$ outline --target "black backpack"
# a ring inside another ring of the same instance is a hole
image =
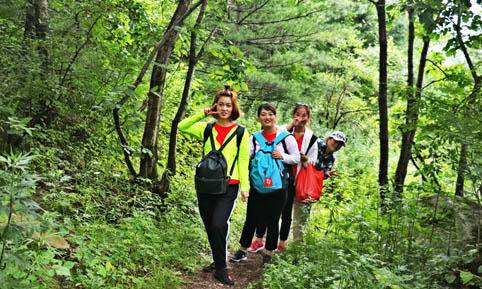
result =
[[[209,122],[204,131],[204,137],[203,146],[209,137],[212,149],[205,157],[203,148],[203,157],[196,167],[195,182],[195,186],[197,194],[206,194],[217,195],[226,193],[229,180],[234,171],[234,167],[239,155],[239,148],[244,132],[244,126],[238,125],[235,132],[228,138],[224,142],[220,148],[216,151],[212,130],[214,126],[214,122]],[[225,158],[222,153],[222,151],[225,147],[234,137],[236,135],[237,147],[237,152],[230,170],[229,176],[227,173],[227,163]]]

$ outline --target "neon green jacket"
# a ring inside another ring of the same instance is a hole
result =
[[[236,161],[234,171],[230,179],[239,180],[240,184],[240,189],[242,192],[249,191],[250,187],[249,178],[249,151],[250,153],[249,144],[249,132],[245,129],[239,150],[238,160]],[[203,111],[185,119],[180,122],[178,127],[180,131],[190,134],[198,139],[203,140],[204,136],[204,131],[208,122],[203,121],[206,117]],[[222,152],[226,160],[228,167],[228,175],[235,157],[237,150],[236,138],[233,138],[225,147]],[[204,153],[207,154],[212,150],[209,139],[204,146]],[[217,132],[214,128],[212,131],[216,149],[219,149],[220,145],[216,140]],[[226,141],[232,133],[236,130],[236,125],[228,134],[226,137]]]

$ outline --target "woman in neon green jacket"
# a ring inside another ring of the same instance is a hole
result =
[[[211,131],[214,142],[215,149],[219,149],[225,141],[229,141],[221,152],[226,160],[228,175],[233,170],[226,193],[218,195],[210,194],[202,194],[198,192],[197,196],[200,214],[203,221],[211,248],[214,262],[202,270],[207,271],[214,271],[214,277],[223,284],[234,285],[234,281],[229,276],[226,268],[227,254],[227,242],[229,235],[229,221],[239,189],[244,202],[249,196],[250,185],[249,180],[249,133],[244,129],[239,148],[239,154],[237,158],[238,148],[235,136],[231,141],[230,136],[236,132],[239,125],[235,121],[241,115],[236,92],[225,85],[225,89],[217,92],[212,106],[204,109],[204,111],[185,119],[179,123],[179,130],[192,135],[200,140],[204,140],[204,133],[208,123],[205,118],[212,116],[216,119]],[[211,141],[205,141],[203,150],[206,155],[212,150]]]

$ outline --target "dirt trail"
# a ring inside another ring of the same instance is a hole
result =
[[[190,275],[186,276],[187,284],[184,289],[216,289],[221,288],[244,289],[250,284],[260,279],[263,271],[262,260],[262,254],[248,253],[248,258],[247,260],[236,263],[229,262],[228,267],[228,272],[235,282],[235,286],[230,286],[224,285],[217,281],[212,275],[213,274],[204,272],[200,269],[196,272]]]

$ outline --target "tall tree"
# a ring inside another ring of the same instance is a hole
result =
[[[395,177],[395,191],[399,193],[403,192],[403,186],[407,171],[407,167],[411,156],[410,151],[411,142],[413,138],[410,132],[410,125],[413,119],[414,109],[413,104],[415,100],[413,91],[414,87],[413,55],[415,35],[414,14],[414,9],[412,1],[410,1],[407,6],[408,22],[408,36],[407,59],[407,100],[406,119],[405,126],[402,130],[402,142],[399,160],[397,166]]]
[[[49,28],[48,22],[49,14],[49,5],[48,0],[28,0],[26,4],[26,14],[24,32],[24,37],[34,38],[40,40],[39,47],[38,46],[39,53],[42,59],[42,65],[43,71],[42,76],[45,80],[47,77],[45,74],[47,69],[48,63],[48,50],[44,42],[48,34]]]
[[[188,66],[181,99],[178,109],[172,123],[170,133],[168,158],[166,170],[164,172],[161,181],[160,190],[161,196],[165,196],[169,189],[170,183],[170,177],[176,173],[176,152],[178,132],[178,124],[184,116],[188,103],[192,81],[194,76],[196,65],[203,54],[205,46],[213,34],[211,33],[206,41],[202,46],[199,52],[197,52],[197,39],[198,35],[197,31],[200,29],[202,21],[204,17],[207,4],[207,0],[202,0],[202,4],[195,24],[191,32],[190,39],[190,46],[188,60]]]
[[[407,104],[405,116],[405,124],[402,130],[402,139],[400,153],[395,175],[395,191],[400,195],[403,191],[404,182],[406,177],[408,164],[411,157],[411,147],[415,137],[419,115],[419,104],[421,97],[426,64],[430,41],[429,35],[434,30],[436,22],[430,17],[424,17],[422,20],[426,31],[423,37],[423,44],[418,67],[417,81],[414,89],[413,58],[413,54],[415,35],[414,20],[415,22],[414,11],[414,3],[410,1],[407,9],[409,21],[408,50],[407,49],[408,61],[407,98]],[[428,6],[421,14],[428,15],[434,15],[437,19],[439,11],[432,6]]]
[[[477,100],[479,100],[480,91],[482,87],[482,75],[479,75],[477,71],[477,67],[470,56],[468,48],[462,32],[462,20],[465,16],[469,19],[474,16],[472,11],[470,9],[470,2],[466,3],[462,1],[455,1],[453,8],[454,13],[448,16],[448,20],[452,23],[455,33],[455,37],[458,48],[462,51],[466,62],[470,70],[473,80],[473,87],[465,102],[466,103],[465,108],[471,110]],[[464,189],[465,175],[467,168],[467,159],[468,143],[463,139],[460,148],[460,152],[458,165],[455,195],[463,196]],[[476,30],[481,28],[482,24],[480,22],[472,23],[475,27],[469,27]],[[455,22],[453,18],[457,19]]]
[[[40,59],[40,71],[39,75],[43,82],[47,82],[49,78],[49,50],[46,42],[49,31],[49,4],[48,0],[29,0],[26,4],[26,14],[24,30],[24,37],[27,39],[34,39],[38,41],[37,46],[33,49],[37,49]],[[34,113],[30,122],[31,126],[42,123],[49,125],[53,117],[55,109],[49,105],[47,99],[50,96],[43,95],[43,91],[39,89],[37,98],[41,100],[42,106]],[[33,45],[28,47],[35,47]]]
[[[49,56],[47,47],[44,41],[46,39],[49,29],[48,21],[49,13],[49,5],[48,0],[37,0],[36,13],[37,17],[36,18],[36,31],[38,38],[42,40],[39,48],[39,52],[42,58],[43,67],[44,73],[47,73],[47,69],[49,60]],[[45,79],[47,77],[44,75]]]
[[[24,31],[24,36],[26,37],[33,38],[35,34],[35,17],[36,19],[35,14],[36,0],[28,0],[25,7],[26,15]]]
[[[123,150],[124,159],[132,178],[142,177],[151,179],[155,183],[154,190],[157,186],[157,161],[158,157],[157,150],[157,141],[159,130],[159,118],[161,110],[162,98],[169,59],[179,34],[180,28],[185,20],[201,3],[200,1],[191,6],[192,1],[180,0],[161,39],[152,51],[142,68],[134,83],[130,85],[123,97],[116,105],[113,110],[113,115],[115,127]],[[142,81],[148,69],[155,57],[155,64],[151,74],[150,87],[148,94],[146,119],[142,141],[142,153],[139,173],[136,172],[130,159],[131,153],[127,139],[122,129],[119,114],[121,107],[126,103],[130,96],[134,94],[136,89]]]
[[[379,116],[379,133],[380,153],[379,168],[378,181],[380,188],[380,196],[383,202],[384,202],[388,184],[388,169],[389,147],[388,118],[387,89],[387,61],[388,57],[387,46],[387,32],[386,23],[385,0],[378,0],[377,2],[370,0],[375,6],[377,11],[378,25],[379,49],[379,75],[378,94]]]
[[[157,54],[151,76],[148,95],[148,102],[145,125],[142,140],[142,154],[140,166],[140,176],[146,178],[153,180],[157,180],[158,174],[157,170],[158,150],[159,116],[160,116],[165,81],[169,59],[179,34],[179,29],[176,29],[178,20],[187,12],[192,1],[184,0],[180,0],[176,10],[173,15],[170,23],[164,35],[165,43],[160,49]],[[170,29],[171,26],[175,29]]]

